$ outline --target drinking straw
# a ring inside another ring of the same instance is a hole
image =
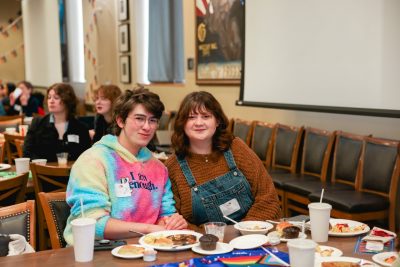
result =
[[[321,204],[322,202],[322,201],[324,193],[324,187],[321,192],[320,201]]]
[[[85,216],[84,217],[83,204],[83,199],[81,196],[80,200],[81,210],[81,217],[84,218]]]

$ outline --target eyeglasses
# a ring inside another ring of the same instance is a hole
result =
[[[132,117],[128,117],[134,120],[135,124],[139,127],[145,126],[146,120],[151,128],[156,128],[158,125],[159,121],[160,120],[154,117],[151,117],[147,118],[146,116],[142,115],[135,115]]]

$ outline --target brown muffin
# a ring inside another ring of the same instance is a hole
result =
[[[218,237],[214,235],[210,234],[206,234],[199,238],[200,243],[200,247],[204,250],[208,250],[208,251],[217,249],[216,248],[216,246],[218,239]]]
[[[300,228],[296,226],[288,226],[283,229],[282,234],[283,238],[288,239],[298,238],[300,232]]]

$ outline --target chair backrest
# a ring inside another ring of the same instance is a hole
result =
[[[68,183],[71,167],[66,166],[66,167],[42,165],[31,163],[30,166],[30,171],[31,169],[33,179],[35,192],[37,197],[39,192],[62,192],[66,191],[66,188]]]
[[[373,193],[388,197],[394,197],[396,192],[399,178],[399,148],[400,141],[394,141],[385,139],[369,137],[365,137],[365,146],[363,147],[362,156],[363,159],[360,165],[360,169],[357,184],[358,190]]]
[[[284,124],[276,124],[272,160],[271,167],[273,168],[289,170],[292,174],[296,172],[297,159],[301,140],[304,129],[304,126],[299,127],[283,125]]]
[[[33,248],[35,248],[36,242],[36,236],[35,231],[36,223],[35,204],[34,200],[29,200],[26,202],[22,203],[0,208],[0,233],[7,234],[18,234],[23,235]]]
[[[17,131],[18,125],[19,125],[23,124],[24,116],[25,115],[17,115],[15,116],[0,116],[0,132],[4,132],[6,128],[9,128],[14,127]]]
[[[171,124],[175,117],[176,113],[175,111],[164,111],[160,119],[158,127],[158,130],[171,130],[173,126]]]
[[[13,161],[15,158],[22,157],[23,154],[21,144],[21,142],[23,147],[23,141],[25,137],[17,134],[10,134],[4,133],[5,143],[5,151],[7,158],[9,164],[13,164]],[[15,140],[20,140],[20,143],[19,141]]]
[[[251,121],[248,121],[239,119],[235,119],[233,123],[233,135],[240,138],[241,139],[249,146],[250,146],[251,138],[253,129],[253,125]]]
[[[12,178],[0,179],[0,207],[2,207],[20,203],[24,201],[25,200],[25,196],[28,178],[29,176],[29,172],[22,174]]]
[[[70,208],[66,201],[66,192],[49,193],[39,192],[39,198],[46,222],[50,237],[52,249],[62,248],[66,246],[67,244],[63,236],[64,228],[65,230],[67,220],[70,213]]]
[[[305,131],[303,150],[301,166],[301,173],[318,177],[325,182],[327,173],[329,161],[335,137],[335,132],[332,132],[309,127],[307,127]]]
[[[274,134],[275,124],[258,121],[253,121],[253,131],[251,141],[251,148],[257,155],[267,168],[270,167],[272,158],[272,147]]]
[[[361,154],[364,142],[365,136],[342,132],[341,130],[336,133],[336,138],[333,157],[333,161],[331,181],[334,183],[338,182],[339,183],[347,184],[351,185],[355,187],[355,183],[357,174],[358,167],[361,159]]]

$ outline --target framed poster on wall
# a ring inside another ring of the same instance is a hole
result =
[[[244,32],[244,13],[243,0],[235,0],[233,1],[195,1],[196,15],[196,73],[196,84],[240,84],[242,64],[242,55]]]
[[[130,48],[130,41],[129,28],[129,24],[121,24],[123,25],[119,25],[119,51],[122,52],[129,52]]]
[[[129,83],[131,82],[131,78],[130,61],[130,56],[126,55],[122,56],[120,56],[120,79],[121,83]]]
[[[121,22],[122,21],[129,19],[129,1],[127,0],[118,0],[118,18]]]

